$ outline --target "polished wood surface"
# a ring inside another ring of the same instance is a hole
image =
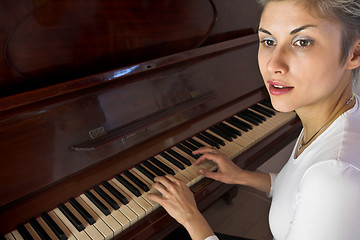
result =
[[[234,0],[223,1],[219,0],[160,0],[156,1],[140,0],[125,1],[89,0],[79,0],[75,1],[63,0],[0,0],[0,48],[2,52],[0,56],[0,96],[5,96],[51,85],[98,73],[203,46],[207,44],[226,40],[254,33],[258,19],[257,5],[255,1],[249,0],[238,1]]]
[[[98,0],[82,1],[52,1],[0,0],[0,12],[1,20],[0,43],[4,52],[0,57],[0,137],[1,164],[0,181],[4,183],[0,191],[0,235],[12,230],[15,226],[76,196],[140,162],[238,112],[268,97],[257,67],[257,37],[255,33],[258,11],[254,0],[173,1],[102,1]],[[293,139],[299,131],[299,121],[293,120],[234,159],[239,166],[250,169],[254,169]],[[160,208],[120,234],[117,238],[126,239],[160,239],[176,228],[178,224]],[[231,187],[217,182],[204,180],[192,187],[200,209],[204,209]]]

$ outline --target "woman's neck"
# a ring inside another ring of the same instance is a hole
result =
[[[352,98],[352,89],[350,84],[350,87],[346,87],[341,93],[336,96],[331,96],[330,98],[323,101],[320,101],[313,105],[306,106],[296,110],[298,115],[301,120],[303,127],[303,134],[301,139],[299,139],[299,145],[295,157],[301,154],[302,151],[308,146],[324,131],[330,126],[332,122],[336,120],[339,116],[354,106],[355,102]]]

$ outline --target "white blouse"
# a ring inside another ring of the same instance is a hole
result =
[[[277,176],[272,174],[272,187],[270,195],[273,197],[269,216],[270,227],[275,240],[344,240],[360,239],[360,120],[359,97],[356,96],[356,103],[354,107],[340,116],[315,140],[304,151],[296,160],[293,156],[295,148],[288,162]]]

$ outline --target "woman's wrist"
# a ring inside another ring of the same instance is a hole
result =
[[[236,184],[252,187],[259,190],[264,192],[267,193],[270,191],[271,185],[271,179],[269,174],[267,173],[258,172],[254,171],[242,170],[241,174]]]
[[[200,212],[196,212],[190,220],[183,224],[183,225],[187,230],[192,239],[193,240],[203,240],[208,237],[214,235],[214,233],[204,217],[202,215]]]

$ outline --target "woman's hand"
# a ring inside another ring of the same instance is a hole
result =
[[[202,174],[206,177],[211,178],[215,180],[230,184],[237,184],[249,186],[257,189],[266,193],[270,192],[271,185],[271,181],[269,173],[256,172],[244,170],[240,168],[223,153],[219,151],[215,148],[203,147],[193,152],[193,154],[204,154],[194,163],[199,164],[205,160],[209,160],[217,163],[218,167],[217,172],[212,172],[205,169],[201,169],[200,172]]]
[[[167,175],[162,177],[157,177],[154,179],[155,181],[153,188],[157,190],[160,194],[152,193],[148,194],[148,198],[153,201],[158,202],[170,215],[187,229],[192,239],[203,239],[214,234],[204,218],[201,214],[196,205],[193,193],[191,191],[182,181],[171,175]]]
[[[199,164],[206,160],[214,161],[218,166],[217,172],[212,172],[205,169],[201,169],[200,172],[202,174],[206,177],[229,184],[246,184],[246,171],[240,168],[223,153],[215,148],[206,147],[202,147],[192,153],[195,155],[203,154],[194,164]]]
[[[153,194],[149,194],[150,200],[157,202],[164,207],[167,212],[181,224],[183,225],[190,219],[199,212],[197,208],[195,200],[193,194],[189,188],[180,180],[171,175],[167,175],[163,177],[155,177],[155,183],[152,187],[158,191],[162,195]]]

